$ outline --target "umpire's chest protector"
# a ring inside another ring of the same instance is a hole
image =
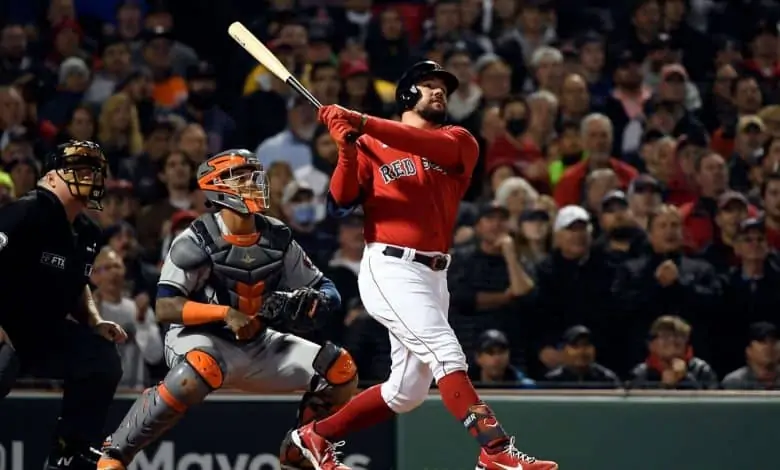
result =
[[[207,285],[212,288],[219,304],[228,305],[246,314],[253,315],[258,313],[265,296],[277,290],[283,278],[285,254],[292,240],[292,234],[288,227],[272,219],[256,214],[256,225],[260,234],[255,243],[244,245],[231,244],[225,239],[213,214],[206,214],[197,219],[191,226],[203,251],[209,257],[203,261],[210,264],[210,276]]]

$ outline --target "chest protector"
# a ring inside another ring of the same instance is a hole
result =
[[[260,215],[255,216],[257,228],[260,236],[254,244],[247,246],[237,246],[226,241],[213,214],[205,214],[197,219],[190,227],[198,239],[199,260],[176,255],[182,251],[175,244],[171,251],[172,260],[184,270],[209,265],[211,274],[206,284],[214,290],[217,304],[230,306],[248,315],[254,315],[258,313],[265,297],[278,289],[283,276],[284,257],[292,239],[291,230],[280,222]]]

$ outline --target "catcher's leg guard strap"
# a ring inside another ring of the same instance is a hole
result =
[[[352,382],[357,376],[357,369],[354,361],[349,352],[329,341],[323,345],[314,359],[313,364],[313,369],[331,385],[343,385]]]
[[[188,407],[201,403],[209,393],[222,385],[224,376],[221,366],[214,353],[202,350],[194,350],[187,353],[184,358],[169,371],[162,383],[155,387],[145,391],[132,407],[115,433],[106,440],[105,451],[108,455],[127,464],[144,448],[155,441],[166,431],[178,422]]]
[[[326,417],[335,412],[351,399],[357,390],[358,376],[354,361],[349,353],[343,349],[328,341],[320,350],[314,360],[313,367],[318,375],[313,378],[310,387],[310,391],[306,392],[302,398],[299,410],[298,421],[299,425],[305,424],[313,420]]]

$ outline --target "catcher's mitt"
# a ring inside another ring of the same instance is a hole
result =
[[[319,306],[324,303],[324,297],[318,290],[310,288],[302,288],[292,292],[274,292],[265,300],[260,315],[269,322],[285,327],[293,332],[304,333],[311,331],[316,327],[316,312]]]

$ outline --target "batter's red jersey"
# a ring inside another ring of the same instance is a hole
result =
[[[472,135],[462,127],[447,126],[436,130],[424,131],[433,133],[423,146],[428,153],[422,151],[418,154],[400,150],[369,135],[362,136],[358,143],[358,180],[365,217],[364,234],[367,243],[377,242],[428,251],[447,252],[450,246],[457,217],[459,204],[469,185],[472,173],[478,158],[478,144]],[[430,152],[434,149],[438,150],[439,156]],[[442,151],[455,153],[442,156]],[[410,142],[405,142],[401,144],[409,148]],[[415,128],[415,134],[421,131]]]

